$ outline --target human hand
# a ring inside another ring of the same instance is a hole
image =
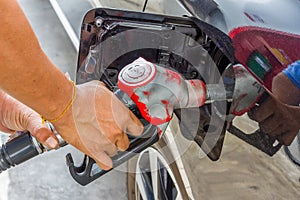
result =
[[[269,133],[271,135],[275,135],[280,142],[285,145],[290,145],[298,133],[300,128],[299,114],[300,112],[299,104],[300,100],[300,91],[291,81],[284,73],[280,73],[274,77],[272,84],[272,94],[270,94],[270,98],[261,105],[260,108],[256,108],[250,112],[249,116],[253,117],[254,120],[258,121],[260,126],[265,133]]]
[[[53,123],[56,129],[66,141],[74,146],[95,160],[96,162],[102,169],[107,170],[112,167],[112,161],[110,157],[114,155],[119,150],[123,151],[127,149],[129,145],[129,140],[126,134],[127,133],[134,135],[140,135],[143,129],[142,125],[133,113],[106,88],[103,83],[96,81],[93,81],[77,86],[76,98],[71,109],[65,114],[63,118],[58,121]]]
[[[300,127],[300,123],[299,118],[300,109],[298,105],[300,101],[300,91],[291,81],[285,74],[281,72],[276,76],[274,78],[272,82],[272,93],[268,99],[259,107],[254,108],[251,112],[248,113],[250,118],[255,119],[253,120],[258,121],[261,128],[265,133],[276,136],[281,143],[285,145],[290,145],[293,140],[299,131]]]
[[[271,94],[260,106],[255,107],[250,111],[248,112],[248,116],[252,119],[258,122],[261,130],[265,133],[276,137],[279,141],[281,143],[287,146],[290,145],[293,140],[299,131],[300,127],[299,119],[300,113],[300,108],[297,106],[291,106],[283,103],[279,101]]]
[[[18,101],[4,92],[0,90],[0,103],[1,107],[0,114],[0,131],[8,133],[13,133],[17,131],[23,131],[27,130],[39,141],[50,148],[54,148],[58,147],[58,140],[54,133],[46,126],[42,125],[40,115],[33,110],[22,103]]]

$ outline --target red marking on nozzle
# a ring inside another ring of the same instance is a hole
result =
[[[204,82],[200,80],[190,80],[188,81],[193,88],[194,89],[190,88],[193,90],[194,90],[197,95],[197,100],[196,98],[198,106],[203,106],[205,104],[207,92],[206,86]],[[195,102],[192,99],[189,99],[189,103],[190,101]],[[189,94],[189,98],[191,98],[191,94]]]
[[[207,92],[206,84],[202,81],[201,80],[201,84],[204,94],[203,95],[199,97],[199,106],[201,106],[205,104]]]
[[[140,112],[143,117],[150,123],[154,125],[158,125],[163,124],[171,120],[172,117],[168,114],[166,118],[165,119],[157,118],[159,117],[154,117],[150,115],[149,110],[146,104],[145,104],[138,99],[140,99],[139,96],[134,93],[132,93],[130,97],[135,103],[139,109]],[[166,111],[168,111],[167,109]]]
[[[159,137],[161,137],[163,133],[163,132],[159,127],[158,129],[158,133]]]
[[[169,103],[170,105],[169,101],[165,100],[160,101],[165,105],[166,109],[166,113],[167,117],[165,118],[165,122],[167,122],[171,120],[172,118],[172,116],[170,115],[169,108]],[[172,112],[173,112],[172,110],[171,114]]]
[[[143,91],[143,93],[147,98],[148,102],[150,98],[150,92],[146,91]]]
[[[167,80],[167,81],[174,82],[175,82],[180,85],[181,85],[182,81],[182,78],[180,74],[174,71],[167,69],[166,68]]]

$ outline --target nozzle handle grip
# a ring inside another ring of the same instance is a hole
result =
[[[147,148],[151,146],[159,140],[159,136],[157,127],[152,125],[147,126],[149,127],[145,127],[144,132],[140,137],[130,139],[130,147],[124,152],[120,152],[111,158],[113,162],[113,168],[106,171],[102,169],[97,165],[93,159],[85,155],[83,162],[80,166],[75,166],[72,156],[69,154],[66,155],[66,161],[69,168],[70,173],[74,180],[83,186],[87,185],[105,174],[110,171],[114,168],[122,164],[130,159]]]

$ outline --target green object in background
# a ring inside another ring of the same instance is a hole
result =
[[[264,80],[263,79],[267,73],[271,71],[272,67],[267,59],[261,54],[257,51],[253,51],[255,52],[252,52],[247,61],[247,65],[254,74],[262,80]]]

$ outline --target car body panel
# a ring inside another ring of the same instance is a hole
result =
[[[213,12],[219,12],[223,15],[218,17],[218,20],[224,21],[226,27],[228,32],[233,29],[242,26],[256,26],[274,29],[292,33],[299,34],[300,32],[300,26],[297,25],[300,19],[300,2],[297,0],[288,0],[284,1],[278,0],[267,0],[263,1],[259,0],[243,0],[239,1],[233,0],[178,0],[192,15],[195,15],[207,21],[214,17]],[[207,11],[206,7],[211,8]]]

